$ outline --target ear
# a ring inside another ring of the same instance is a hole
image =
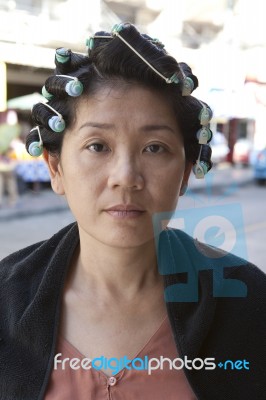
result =
[[[60,159],[58,155],[53,155],[49,153],[46,149],[44,149],[43,154],[44,160],[45,160],[48,167],[51,180],[51,185],[54,192],[60,195],[64,195],[65,193],[64,189],[63,180],[62,168],[60,164]]]
[[[183,196],[184,195],[186,191],[188,186],[188,182],[193,165],[192,162],[188,161],[186,161],[185,169],[181,186],[179,194],[179,196]]]

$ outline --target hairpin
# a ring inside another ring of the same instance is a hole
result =
[[[43,151],[43,144],[40,131],[39,126],[37,126],[30,130],[30,132],[37,130],[39,136],[39,140],[38,142],[36,141],[33,142],[29,145],[28,150],[29,154],[34,157],[38,157],[42,155]]]
[[[52,110],[56,115],[57,116],[51,116],[53,117],[49,118],[48,123],[49,127],[55,132],[62,132],[65,128],[65,122],[61,114],[48,104],[46,103],[41,103],[45,106]]]

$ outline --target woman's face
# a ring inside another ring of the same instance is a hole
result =
[[[65,194],[71,209],[78,223],[81,234],[89,236],[105,244],[117,247],[132,247],[142,245],[154,238],[152,218],[155,213],[175,210],[181,186],[187,182],[191,166],[186,164],[182,137],[172,108],[163,95],[149,89],[136,85],[125,85],[117,88],[104,88],[86,99],[80,99],[77,109],[75,125],[65,133],[60,159],[49,155],[49,161],[53,190],[59,194]]]

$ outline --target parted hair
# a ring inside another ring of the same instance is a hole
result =
[[[183,137],[186,159],[195,163],[199,155],[200,147],[196,133],[202,128],[199,117],[203,104],[209,109],[209,106],[191,95],[187,96],[182,96],[182,82],[186,76],[194,82],[194,90],[198,85],[198,79],[192,72],[191,68],[184,62],[179,62],[167,52],[159,41],[139,32],[133,24],[125,23],[119,34],[158,71],[166,78],[170,78],[175,73],[178,78],[178,83],[168,83],[157,74],[133,51],[118,37],[104,31],[95,33],[93,48],[89,49],[87,55],[78,54],[66,49],[63,49],[67,57],[63,62],[58,61],[58,57],[54,57],[56,67],[52,76],[48,77],[45,83],[45,90],[50,94],[48,104],[63,116],[67,129],[71,127],[74,122],[78,103],[82,97],[91,95],[104,86],[112,86],[117,87],[123,83],[135,84],[144,86],[165,94],[169,105],[173,107],[181,133]],[[51,153],[60,155],[64,132],[53,132],[48,123],[49,119],[55,115],[51,109],[41,103],[37,103],[32,110],[33,123],[39,126],[44,148]],[[70,96],[65,89],[66,84],[69,80],[66,76],[75,77],[83,84],[83,93],[77,97]],[[206,162],[209,171],[212,165],[211,160],[211,147],[207,144],[203,144],[201,150],[200,160]],[[33,130],[28,136],[26,142],[27,151],[32,142],[39,140],[37,131]],[[65,77],[56,75],[65,75]]]

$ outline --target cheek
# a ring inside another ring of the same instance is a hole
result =
[[[106,179],[104,176],[104,169],[98,167],[94,164],[82,161],[82,159],[76,159],[72,158],[71,162],[65,163],[64,167],[64,171],[62,180],[67,200],[71,209],[76,208],[78,213],[82,207],[88,208],[88,205],[93,203],[100,195],[106,184]],[[78,211],[79,206],[81,206]]]
[[[165,168],[158,168],[154,174],[153,172],[153,178],[150,182],[149,188],[151,188],[152,196],[156,202],[157,206],[160,210],[168,211],[176,207],[178,199],[183,177],[185,168],[185,163],[180,163],[175,160]]]

